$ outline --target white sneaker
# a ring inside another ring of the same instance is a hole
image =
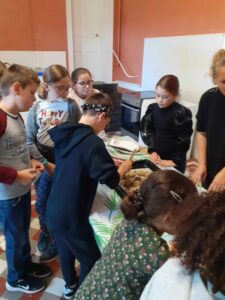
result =
[[[67,299],[73,299],[78,288],[78,284],[77,284],[73,287],[69,287],[65,285],[63,293],[64,294],[64,298]]]

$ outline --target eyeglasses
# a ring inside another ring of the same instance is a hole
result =
[[[75,84],[78,84],[82,86],[82,87],[86,87],[88,85],[89,86],[93,84],[93,80],[87,80],[89,81],[85,81],[75,82]]]

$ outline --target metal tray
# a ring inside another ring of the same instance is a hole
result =
[[[160,170],[161,169],[149,160],[137,160],[139,161],[134,161],[132,165],[132,169],[135,169],[148,168],[152,171]],[[119,185],[118,185],[115,190],[120,197],[122,198],[126,196],[127,194],[125,190]]]

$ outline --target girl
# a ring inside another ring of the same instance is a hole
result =
[[[166,75],[159,80],[159,81],[156,85],[156,101],[158,102],[149,105],[145,115],[141,121],[140,130],[142,138],[145,144],[148,145],[148,150],[151,160],[155,163],[160,163],[161,160],[171,160],[175,163],[176,167],[180,172],[184,173],[186,165],[186,154],[190,146],[190,140],[192,132],[192,115],[190,110],[175,101],[179,94],[179,82],[177,77],[173,75]]]
[[[90,96],[94,94],[100,92],[96,89],[93,89],[92,85],[93,83],[92,77],[90,72],[88,69],[84,68],[77,68],[72,72],[71,77],[72,83],[72,87],[69,92],[69,96],[68,97],[75,100],[79,107],[81,112],[82,112],[82,105],[85,104],[85,100]]]
[[[35,207],[38,214],[41,230],[38,243],[38,248],[41,253],[40,261],[45,262],[50,262],[56,258],[57,252],[55,242],[48,230],[46,223],[45,210],[46,212],[46,203],[49,195],[51,184],[51,177],[54,171],[54,160],[53,149],[54,145],[48,133],[48,130],[64,122],[69,121],[78,122],[80,115],[79,109],[76,103],[72,99],[67,99],[68,91],[70,87],[70,79],[67,71],[62,65],[51,65],[44,71],[43,78],[43,83],[39,90],[39,96],[42,100],[36,101],[29,113],[26,127],[27,139],[27,144],[33,157],[43,163],[45,170],[35,185],[37,197]]]
[[[175,241],[175,254],[176,258],[171,258],[155,273],[143,292],[141,300],[155,299],[160,300],[211,300],[215,299],[220,300],[225,299],[225,269],[224,265],[225,259],[225,228],[224,224],[225,208],[225,193],[221,194],[210,194],[203,198],[195,197],[190,199],[189,206],[198,206],[190,213],[189,217],[185,216],[185,221],[180,222],[177,226],[177,233]]]
[[[221,191],[225,189],[225,114],[225,50],[221,49],[213,57],[211,68],[211,74],[213,82],[216,86],[203,94],[200,100],[198,112],[196,117],[197,119],[197,144],[198,166],[193,176],[193,180],[196,184],[203,182],[205,187],[210,191]]]
[[[175,230],[173,214],[173,210],[179,215],[179,205],[182,200],[186,198],[188,194],[196,194],[196,189],[191,181],[177,172],[170,170],[160,170],[153,173],[142,183],[140,190],[140,194],[136,192],[123,199],[121,206],[125,219],[121,224],[117,226],[108,245],[104,249],[101,259],[97,262],[76,294],[74,298],[78,300],[127,299],[139,299],[144,287],[155,271],[167,260],[169,253],[166,242],[159,237],[164,231],[173,234]]]

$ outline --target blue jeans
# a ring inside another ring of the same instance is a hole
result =
[[[30,251],[29,232],[31,216],[31,196],[30,192],[23,196],[8,200],[0,200],[0,222],[3,229],[6,241],[6,256],[7,264],[8,268],[7,281],[10,282],[16,281],[23,276],[29,266],[30,260],[31,262]]]

